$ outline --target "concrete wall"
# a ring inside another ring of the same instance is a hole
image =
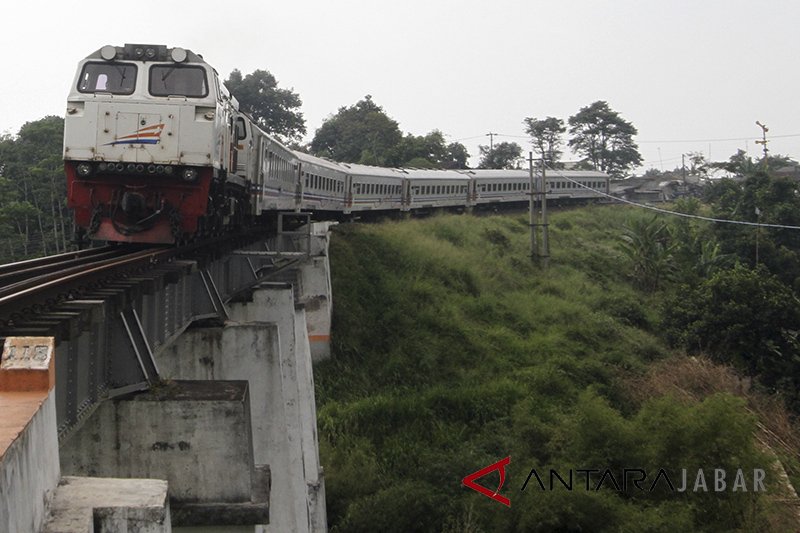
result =
[[[40,531],[46,515],[46,506],[58,483],[60,475],[58,460],[58,444],[56,428],[55,397],[51,392],[42,402],[32,400],[40,405],[33,413],[25,427],[0,457],[0,531],[19,532]],[[7,422],[10,409],[19,409],[8,404],[8,393],[0,393],[0,410],[2,417],[0,424]]]
[[[327,531],[323,480],[319,463],[313,378],[305,312],[302,307],[296,308],[291,284],[263,284],[253,293],[251,302],[231,305],[229,311],[231,320],[222,327],[191,328],[169,349],[157,357],[162,376],[175,379],[248,379],[250,384],[253,446],[256,463],[269,465],[272,482],[270,494],[270,531],[316,532]]]
[[[315,236],[312,240],[312,256],[309,261],[300,266],[298,274],[300,281],[299,302],[304,305],[306,313],[307,328],[312,360],[316,362],[330,357],[330,342],[332,307],[332,292],[329,257],[329,241],[331,222],[313,223],[312,232]]]
[[[102,403],[92,418],[61,448],[63,473],[109,477],[166,479],[169,483],[170,496],[173,502],[250,502],[253,480],[252,440],[250,432],[250,418],[247,383],[243,382],[170,382],[152,391]]]
[[[53,338],[6,338],[0,365],[0,532],[34,532],[40,530],[46,518],[47,505],[59,481],[58,445],[55,402],[54,343]],[[38,348],[43,347],[42,357],[35,355],[36,350],[25,350],[25,346]]]

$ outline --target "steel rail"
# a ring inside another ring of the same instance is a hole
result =
[[[77,259],[105,253],[120,247],[117,246],[107,245],[102,247],[91,248],[36,258],[0,265],[0,275],[3,275],[14,272],[67,261],[71,259]]]
[[[66,269],[73,266],[88,265],[105,259],[117,257],[131,253],[133,250],[114,246],[93,249],[93,253],[83,254],[74,253],[68,254],[63,254],[0,266],[0,289],[25,280]]]
[[[61,271],[49,273],[15,283],[9,286],[0,288],[0,318],[6,318],[21,311],[25,304],[44,304],[53,299],[67,295],[73,290],[94,280],[100,280],[108,278],[123,271],[127,272],[135,268],[160,263],[176,255],[176,249],[154,249],[150,248],[118,257],[103,260],[88,267],[84,265],[73,266]],[[10,309],[13,305],[17,309]]]

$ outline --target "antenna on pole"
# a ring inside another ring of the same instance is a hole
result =
[[[767,126],[756,120],[756,124],[762,129],[762,139],[754,141],[757,144],[761,144],[763,147],[763,154],[764,152],[763,160],[764,168],[767,169],[768,167],[768,153],[769,151],[767,147],[768,141],[766,137],[766,133],[770,130]]]

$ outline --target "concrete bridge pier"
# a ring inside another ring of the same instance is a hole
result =
[[[319,461],[312,363],[305,308],[295,303],[294,286],[283,283],[264,283],[247,293],[245,299],[229,305],[229,320],[222,325],[196,326],[190,328],[166,350],[156,358],[162,377],[167,379],[214,380],[249,380],[253,451],[256,464],[268,465],[271,475],[269,532],[327,532],[323,473]]]

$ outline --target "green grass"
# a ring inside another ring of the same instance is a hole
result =
[[[739,460],[750,465],[760,457],[751,444],[755,423],[739,403],[720,396],[705,410],[668,397],[637,405],[630,402],[629,380],[668,353],[655,334],[658,322],[656,298],[633,289],[617,243],[624,221],[638,213],[626,208],[605,206],[562,211],[552,214],[550,268],[545,271],[530,261],[527,219],[522,216],[445,216],[370,225],[341,225],[330,242],[334,301],[333,358],[315,368],[322,460],[325,466],[329,517],[332,532],[385,531],[443,531],[468,522],[473,531],[602,531],[679,530],[724,531],[764,524],[764,506],[759,499],[726,496],[693,500],[663,493],[626,497],[610,491],[530,494],[517,492],[530,468],[562,465],[631,468],[647,464],[679,469],[682,456],[712,468]],[[513,457],[505,492],[515,502],[511,510],[460,486],[462,477],[509,454]],[[722,445],[714,445],[712,432],[730,426]],[[541,497],[549,501],[546,510],[538,502]]]

